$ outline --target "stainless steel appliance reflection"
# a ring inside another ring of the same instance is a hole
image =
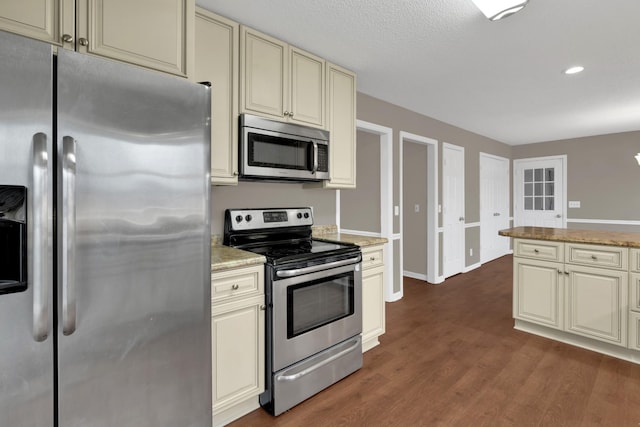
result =
[[[278,415],[362,367],[362,348],[360,334],[362,330],[362,293],[361,252],[358,246],[323,241],[311,238],[312,213],[310,208],[287,208],[283,209],[232,209],[225,212],[224,244],[262,254],[267,258],[265,280],[267,308],[266,331],[266,390],[260,397],[261,405],[274,415]]]
[[[128,65],[60,49],[54,58],[51,45],[0,32],[0,194],[0,279],[0,426],[103,426],[138,427],[211,426],[209,127],[209,89],[202,85]]]

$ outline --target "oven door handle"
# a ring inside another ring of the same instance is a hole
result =
[[[361,261],[361,257],[359,255],[358,257],[346,259],[347,260],[336,261],[319,265],[318,265],[296,269],[276,271],[276,276],[282,278],[286,278],[300,275],[307,274],[342,266],[350,264],[354,264]]]
[[[281,382],[285,381],[287,382],[294,381],[328,364],[349,353],[353,351],[360,346],[360,341],[356,340],[354,344],[343,350],[320,362],[302,370],[302,371],[289,375],[284,375],[276,376],[276,380]]]

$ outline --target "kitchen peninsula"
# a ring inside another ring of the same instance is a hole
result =
[[[500,235],[514,238],[513,245],[513,315],[516,329],[535,334],[640,364],[640,233],[534,227],[517,227],[500,231]]]

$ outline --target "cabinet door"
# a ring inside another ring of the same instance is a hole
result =
[[[202,9],[198,8],[196,16],[195,33],[195,62],[193,80],[197,82],[207,81],[211,83],[211,183],[221,185],[238,184],[238,166],[237,162],[238,140],[237,129],[238,103],[239,33],[239,24]]]
[[[61,46],[63,33],[74,37],[74,21],[75,9],[74,0],[2,0],[0,4],[0,29]]]
[[[213,373],[212,391],[214,418],[216,413],[224,410],[247,399],[260,394],[264,389],[264,297],[261,296],[212,307],[212,337]]]
[[[629,277],[630,278],[629,289],[629,309],[640,312],[640,273],[631,273]]]
[[[78,15],[77,50],[115,59],[182,76],[187,76],[188,53],[192,53],[193,29],[195,14],[195,4],[194,0],[78,0]]]
[[[327,64],[327,81],[328,93],[327,106],[328,128],[330,132],[330,181],[325,185],[329,188],[355,188],[356,183],[356,77],[354,73],[332,64]]]
[[[288,45],[276,39],[241,25],[241,47],[240,70],[241,75],[240,90],[240,107],[243,112],[265,115],[280,119],[285,118],[285,112],[287,107],[288,91]]]
[[[629,312],[629,344],[628,346],[630,349],[640,351],[640,313],[636,312]]]
[[[384,290],[384,267],[377,267],[363,271],[362,280],[362,302],[363,306],[362,313],[363,322],[362,331],[363,352],[366,351],[379,344],[378,337],[385,333],[385,313]]]
[[[290,47],[290,84],[291,94],[289,108],[289,120],[305,125],[319,127],[324,127],[325,123],[325,61],[318,57],[294,47]]]
[[[566,285],[566,330],[578,334],[610,343],[623,346],[627,346],[628,288],[628,273],[626,272],[587,267],[578,267],[566,265],[565,270],[569,273]]]
[[[513,314],[514,318],[528,321],[557,329],[563,329],[563,277],[560,269],[563,264],[518,258],[514,258],[514,279]]]

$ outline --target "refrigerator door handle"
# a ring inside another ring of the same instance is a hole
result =
[[[33,137],[33,183],[32,190],[34,203],[33,204],[32,234],[33,250],[33,275],[32,279],[33,287],[33,336],[35,341],[40,342],[45,340],[49,333],[49,303],[48,299],[51,285],[51,275],[48,268],[49,250],[50,223],[48,218],[49,208],[48,188],[49,180],[49,164],[47,135],[43,133],[35,133]]]
[[[64,136],[62,143],[62,263],[62,319],[63,335],[71,335],[76,328],[75,258],[76,244],[75,246],[76,222],[75,198],[76,158],[76,140],[69,136]]]

